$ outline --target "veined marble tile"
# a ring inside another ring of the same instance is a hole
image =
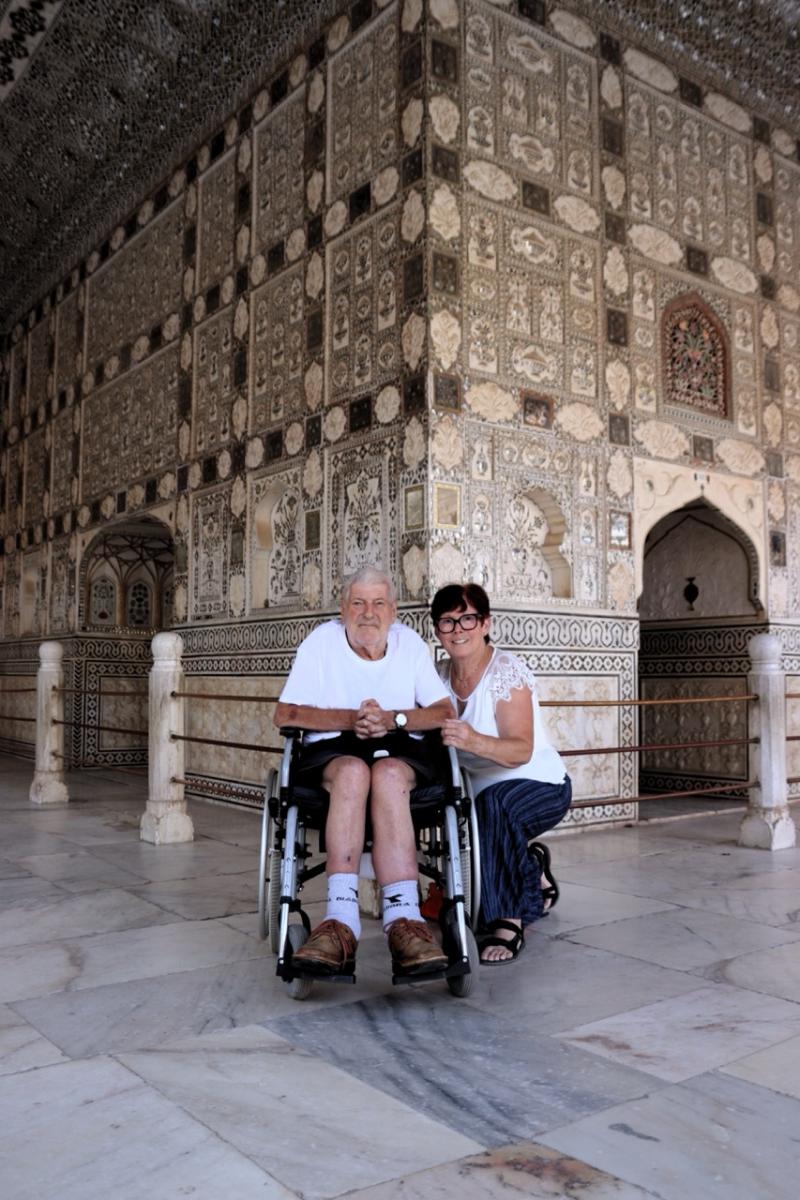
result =
[[[62,990],[73,990],[158,976],[267,954],[252,939],[216,921],[188,922],[177,920],[169,923],[82,938],[9,947],[0,951],[0,1002],[23,1000]],[[93,899],[105,893],[92,893]]]
[[[558,1040],[590,1051],[605,1059],[635,1067],[670,1082],[681,1081],[742,1057],[747,1054],[785,1040],[800,1033],[800,1008],[785,1001],[718,984],[661,1001],[557,1034]]]
[[[673,852],[679,845],[666,834],[657,834],[651,829],[638,827],[619,831],[604,831],[588,829],[555,837],[551,834],[540,839],[546,841],[551,851],[554,873],[559,876],[559,867],[586,863],[619,861],[630,858],[649,857]]]
[[[702,973],[707,978],[800,1003],[800,948],[794,943],[741,956],[729,962],[718,963]]]
[[[11,1009],[5,1006],[0,1006],[0,1075],[7,1075],[50,1064],[66,1061],[65,1057],[57,1046],[52,1043],[25,1020]]]
[[[736,919],[776,926],[790,926],[800,921],[800,870],[776,868],[767,873],[759,873],[724,880],[715,885],[688,889],[680,902],[686,906],[725,914]]]
[[[800,1101],[800,1037],[795,1037],[743,1058],[719,1069],[725,1074],[739,1078],[791,1097]]]
[[[259,957],[81,990],[60,992],[16,1003],[13,1007],[72,1058],[150,1047],[184,1037],[264,1021],[298,1012],[298,1005],[275,974],[275,959],[259,951]],[[386,971],[377,972],[358,963],[356,985],[318,984],[301,1007],[305,1013],[315,1008],[331,1008],[392,992],[391,980]]]
[[[558,875],[560,883],[577,883],[613,892],[666,900],[677,904],[688,903],[698,889],[713,887],[721,883],[728,884],[734,870],[739,877],[759,874],[759,868],[752,864],[733,867],[727,858],[703,849],[683,849],[673,854],[622,860],[611,863],[580,864],[564,867]],[[762,872],[768,865],[768,861],[759,865]],[[774,865],[776,872],[782,869]]]
[[[713,912],[685,908],[633,918],[592,928],[581,929],[571,933],[570,940],[683,971],[688,971],[753,951],[800,940],[800,932],[739,920]]]
[[[0,860],[0,880],[4,881],[8,879],[24,878],[29,876],[29,872],[24,869],[18,862],[13,862],[4,858]]]
[[[349,1194],[348,1200],[453,1200],[507,1200],[514,1197],[527,1197],[533,1200],[563,1200],[580,1196],[581,1200],[647,1200],[655,1195],[579,1160],[534,1142],[521,1142],[450,1163],[415,1174],[405,1175],[394,1181]]]
[[[214,873],[185,879],[167,880],[131,888],[138,896],[167,911],[188,919],[201,920],[243,913],[255,913],[257,902],[257,872],[249,871],[241,874],[227,874],[218,876]]]
[[[540,1140],[565,1154],[571,1154],[642,1187],[667,1200],[793,1200],[797,1189],[797,1138],[800,1127],[800,1103],[759,1088],[738,1080],[712,1073],[673,1087],[665,1088],[644,1099],[615,1107],[543,1136]]]
[[[31,813],[29,823],[31,829],[61,837],[72,843],[85,846],[119,843],[138,842],[141,812],[101,809],[90,813],[82,806],[80,811],[75,811],[72,800],[69,805],[61,806],[53,811],[41,810]]]
[[[222,845],[207,838],[188,843],[156,847],[139,841],[122,845],[99,845],[94,848],[94,853],[107,862],[131,871],[151,882],[181,879],[207,875],[212,872],[219,874],[234,874],[252,870],[255,887],[257,880],[258,858],[256,842],[253,850],[246,850],[236,846]]]
[[[247,1027],[122,1056],[120,1060],[158,1090],[266,1170],[309,1199],[332,1196],[395,1177],[410,1166],[419,1170],[480,1149],[475,1142],[439,1123],[423,1109],[417,1111],[259,1027]],[[313,1128],[306,1153],[302,1152],[303,1124],[312,1113]]]
[[[563,885],[557,906],[542,920],[534,924],[535,932],[550,936],[556,936],[593,925],[601,925],[651,913],[667,911],[675,907],[668,901],[642,898],[574,883]]]
[[[65,839],[30,827],[26,824],[14,824],[4,819],[2,846],[4,858],[15,863],[21,858],[32,855],[65,852],[71,852],[75,846]]]
[[[0,1096],[0,1116],[4,1135],[3,1194],[6,1200],[112,1200],[190,1196],[194,1200],[287,1200],[296,1195],[117,1062],[101,1059],[51,1066],[5,1078]]]
[[[508,1018],[542,1034],[556,1032],[654,1002],[667,996],[680,995],[697,989],[697,977],[601,950],[572,944],[568,940],[539,938],[537,930],[546,922],[538,922],[528,934],[526,948],[521,958],[509,968],[482,968],[479,985],[467,1003],[498,1018]]]
[[[60,938],[75,938],[91,934],[130,929],[164,922],[169,919],[163,910],[123,890],[112,890],[80,895],[69,895],[42,881],[38,881],[40,888],[47,888],[56,895],[33,896],[19,901],[15,907],[0,913],[0,948],[47,942]]]
[[[32,905],[54,903],[65,898],[65,893],[62,889],[43,879],[27,874],[0,880],[0,920],[3,913],[9,913],[12,908],[17,909]]]
[[[70,852],[30,856],[20,860],[20,864],[36,876],[56,883],[67,891],[76,892],[129,887],[143,882],[142,877],[120,867],[109,863],[83,850],[74,849]]]
[[[653,1081],[626,1067],[603,1073],[583,1052],[563,1056],[564,1044],[529,1032],[530,1025],[515,1018],[498,1019],[448,995],[441,985],[396,991],[391,997],[344,1005],[336,1012],[322,1011],[275,1019],[267,1027],[296,1044],[489,1147],[521,1139],[627,1097],[643,1094]]]

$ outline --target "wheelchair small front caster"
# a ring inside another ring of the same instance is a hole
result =
[[[308,977],[296,977],[286,983],[287,992],[291,998],[300,1001],[307,999],[312,992],[314,980]],[[294,924],[288,928],[288,941],[293,954],[303,946],[308,939],[309,933],[302,924]]]
[[[459,998],[465,998],[470,995],[477,981],[480,965],[480,956],[474,933],[471,929],[467,928],[466,933],[467,950],[469,963],[469,974],[458,975],[447,978],[447,985],[452,995]]]

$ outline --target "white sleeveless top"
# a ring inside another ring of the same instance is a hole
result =
[[[531,697],[533,713],[533,752],[528,762],[511,769],[466,751],[458,751],[459,763],[472,775],[476,793],[490,785],[504,780],[524,778],[557,784],[563,782],[566,774],[564,763],[548,739],[540,713],[534,674],[522,660],[510,652],[493,648],[491,658],[481,678],[465,704],[455,695],[450,682],[450,659],[439,662],[437,668],[448,689],[459,716],[479,733],[499,737],[495,712],[497,702],[509,700],[514,689],[527,689]]]

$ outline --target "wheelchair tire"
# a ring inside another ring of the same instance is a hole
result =
[[[286,983],[287,992],[291,998],[300,1001],[307,999],[313,988],[314,980],[306,977],[302,978],[297,977]],[[293,924],[288,927],[288,940],[293,953],[301,948],[308,939],[309,933],[302,924]]]
[[[468,974],[447,979],[447,985],[452,995],[458,998],[466,998],[471,994],[477,981],[480,965],[480,956],[475,936],[470,928],[466,928],[466,935],[470,973]]]
[[[261,940],[265,940],[269,936],[273,953],[277,953],[277,922],[280,892],[280,868],[278,863],[277,875],[272,869],[274,844],[276,834],[275,823],[269,814],[268,802],[277,781],[277,771],[272,767],[268,773],[265,789],[265,797],[262,818],[259,864],[257,922],[258,935]]]

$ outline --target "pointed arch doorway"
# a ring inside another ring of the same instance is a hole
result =
[[[641,548],[639,699],[686,699],[705,696],[706,704],[667,704],[640,708],[640,745],[732,740],[749,736],[747,703],[726,703],[711,698],[747,694],[747,640],[766,620],[761,601],[761,561],[755,544],[746,531],[702,493],[657,518],[643,537]],[[647,752],[640,754],[639,789],[641,794],[728,785],[748,778],[747,746],[728,746]],[[746,789],[707,797],[645,802],[640,811],[641,817],[663,817],[737,806],[746,802]]]

